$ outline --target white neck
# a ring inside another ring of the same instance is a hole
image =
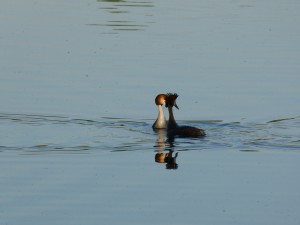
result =
[[[158,116],[155,122],[152,127],[155,128],[165,128],[167,127],[167,123],[164,115],[163,110],[161,105],[158,105]]]
[[[165,117],[164,112],[161,105],[158,105],[158,114],[157,118],[152,127],[155,128],[167,128],[167,122]]]

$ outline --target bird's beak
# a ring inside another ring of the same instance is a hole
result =
[[[179,111],[179,108],[176,103],[176,101],[174,105]]]

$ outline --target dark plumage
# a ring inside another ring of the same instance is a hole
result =
[[[183,137],[202,137],[206,135],[204,130],[203,129],[199,129],[195,127],[189,126],[178,126],[175,120],[173,113],[173,106],[174,106],[178,109],[179,109],[176,103],[176,100],[178,96],[175,92],[175,94],[168,93],[166,99],[166,104],[165,104],[168,109],[169,113],[169,119],[167,129],[169,138],[170,137],[176,137],[174,136]]]

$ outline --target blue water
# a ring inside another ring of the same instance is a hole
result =
[[[300,124],[300,117],[273,120],[262,123],[255,123],[241,120],[237,121],[227,122],[214,120],[206,121],[178,121],[179,124],[194,126],[205,129],[207,133],[206,138],[176,138],[171,144],[167,139],[165,130],[153,131],[152,126],[153,120],[139,120],[127,118],[118,118],[106,117],[94,119],[82,118],[76,118],[61,116],[18,114],[0,114],[2,140],[0,148],[3,152],[14,152],[17,154],[45,154],[55,152],[82,152],[89,153],[92,151],[106,152],[127,151],[147,151],[156,150],[157,145],[159,150],[173,149],[177,151],[206,150],[260,151],[269,150],[291,150],[295,151],[300,150],[300,135],[298,131]]]
[[[300,135],[300,85],[299,3],[292,0],[282,2],[245,0],[229,1],[132,1],[89,0],[85,1],[29,1],[2,2],[0,15],[0,224],[131,224],[285,224],[292,225],[300,223],[299,209],[300,201],[299,165]],[[178,124],[200,127],[206,130],[207,136],[201,139],[177,138],[172,142],[166,138],[165,132],[154,132],[151,127],[157,115],[154,99],[157,93],[177,92],[179,96],[177,102],[181,110],[174,111]]]

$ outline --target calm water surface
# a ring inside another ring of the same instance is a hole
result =
[[[134,1],[118,0],[32,1],[3,2],[0,12],[0,224],[70,224],[74,225],[105,224],[223,224],[266,224],[291,225],[300,224],[300,184],[299,180],[300,158],[300,88],[299,2],[291,0],[279,2],[265,0],[209,1],[149,0]],[[205,138],[168,140],[164,131],[154,132],[151,127],[158,113],[153,100],[157,93],[177,92],[179,109],[174,112],[178,123],[204,128],[208,134]]]
[[[298,224],[299,212],[299,164],[300,136],[299,131],[300,117],[279,119],[258,123],[243,121],[224,122],[220,121],[179,121],[179,123],[201,127],[207,130],[207,137],[200,139],[176,139],[172,142],[168,142],[164,131],[154,132],[151,127],[153,120],[140,120],[121,118],[84,118],[48,115],[6,114],[1,113],[0,117],[1,131],[1,181],[0,194],[2,203],[0,207],[1,220],[9,224],[37,224],[41,221],[47,224],[71,223],[76,224],[172,224],[183,224],[187,222],[193,224],[203,223],[222,224],[261,224],[276,223]]]

